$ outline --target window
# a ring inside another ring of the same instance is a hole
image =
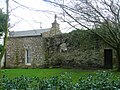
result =
[[[25,64],[27,65],[31,65],[31,51],[28,49],[26,49],[25,52]]]

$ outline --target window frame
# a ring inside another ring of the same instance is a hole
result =
[[[31,65],[31,50],[28,48],[26,48],[25,51],[25,65]],[[29,61],[28,62],[28,60],[29,60]]]

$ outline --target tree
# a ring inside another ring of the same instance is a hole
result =
[[[2,36],[4,32],[4,40],[2,49],[0,53],[0,63],[5,53],[6,49],[7,38],[8,34],[7,36],[8,32],[8,1],[10,0],[6,0],[6,13],[3,13],[1,9],[0,12],[0,36]],[[1,66],[0,65],[0,67],[1,67]]]
[[[5,29],[6,25],[5,27],[6,21],[6,14],[2,12],[2,9],[0,12],[0,37],[3,36],[4,31],[5,33]],[[0,52],[1,56],[0,56],[2,59],[3,46],[4,45],[0,44]]]
[[[75,23],[88,30],[90,30],[98,36],[106,43],[116,51],[117,55],[118,67],[118,71],[120,71],[120,0],[68,0],[70,1],[62,4],[61,3],[59,0],[49,1],[51,0],[44,1],[57,5],[63,10],[67,17],[68,15],[70,20],[71,18]],[[107,34],[103,34],[95,31],[95,30],[99,30],[97,29],[102,29]],[[72,24],[71,22],[68,23]],[[75,28],[77,28],[76,26]]]
[[[2,36],[4,31],[5,31],[5,26],[6,18],[6,14],[3,13],[1,9],[0,16],[0,36]]]

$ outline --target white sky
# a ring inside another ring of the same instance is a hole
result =
[[[45,12],[47,11],[51,11],[58,12],[62,11],[56,7],[53,6],[47,3],[42,0],[14,0],[21,4],[31,8],[33,9],[33,8],[37,10],[40,10],[38,11],[30,10],[23,7],[19,5],[11,0],[9,0],[9,4],[10,18],[10,25],[13,26],[14,26],[14,27],[9,30],[11,31],[15,31],[28,30],[39,29],[40,27],[41,26],[43,28],[51,28],[51,24],[54,20],[54,17],[55,13],[51,12]],[[63,33],[64,32],[69,32],[68,28],[70,27],[66,24],[67,23],[62,22],[59,20],[57,20],[60,25],[60,27]],[[4,6],[4,12],[5,10],[5,0],[0,0],[0,8],[3,8]],[[58,17],[61,15],[57,13]],[[14,9],[15,8],[17,9]],[[12,10],[13,9],[15,10]],[[41,25],[40,24],[41,22]],[[14,25],[15,23],[15,26]]]

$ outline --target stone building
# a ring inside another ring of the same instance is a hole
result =
[[[52,22],[52,27],[47,29],[27,30],[29,31],[19,31],[11,32],[9,33],[9,37],[8,39],[6,52],[5,65],[6,68],[12,68],[17,67],[21,68],[32,67],[43,67],[43,66],[45,63],[45,57],[44,46],[43,42],[44,44],[43,38],[50,37],[55,36],[53,35],[61,34],[61,32],[59,26],[59,25],[56,20],[56,16],[55,14],[55,19],[53,23]]]

